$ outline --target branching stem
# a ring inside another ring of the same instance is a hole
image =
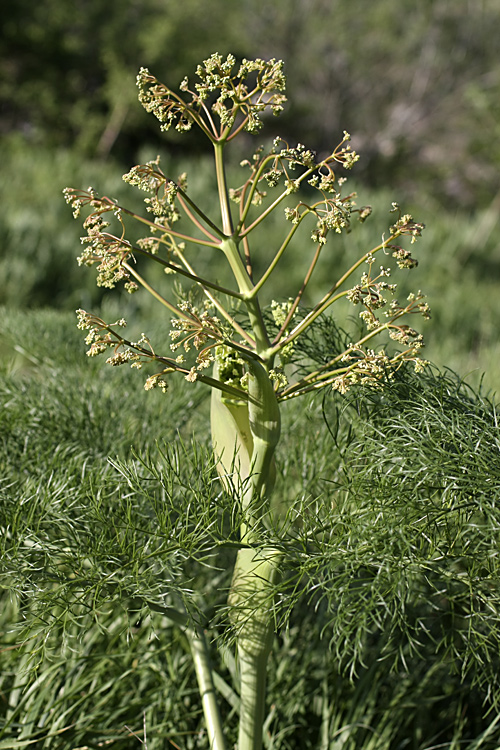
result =
[[[217,247],[217,241],[211,241],[193,237],[176,231],[169,226],[164,228],[164,231],[177,239],[193,244],[211,247]],[[162,227],[153,221],[132,211],[126,209],[116,204],[116,208],[128,215],[132,217],[140,223],[144,224],[152,228],[153,232],[158,232]]]
[[[242,299],[242,295],[239,293],[210,281],[204,277],[200,277],[184,258],[183,253],[179,250],[174,250],[176,256],[183,264],[187,270],[183,270],[180,266],[171,263],[156,255],[135,245],[133,246],[126,246],[135,253],[146,257],[167,269],[179,274],[204,287],[212,289],[230,297],[237,299]],[[159,237],[159,242],[163,241]]]
[[[348,270],[332,287],[329,291],[305,317],[290,333],[281,343],[273,346],[272,352],[276,353],[280,347],[289,343],[296,339],[300,335],[321,315],[333,304],[339,299],[347,295],[347,291],[334,294],[352,274],[368,258],[386,247],[387,243],[385,241],[366,253],[355,263]],[[396,232],[391,239],[395,238],[400,235]]]
[[[253,296],[257,295],[260,290],[266,282],[274,270],[280,259],[290,243],[298,228],[302,219],[302,216],[298,223],[293,225],[271,263],[259,280],[254,286],[252,292]]]
[[[225,174],[224,155],[224,142],[214,142],[214,150],[217,182],[222,221],[223,231],[227,238],[233,236],[233,225],[229,202],[229,196]]]
[[[177,317],[183,317],[189,320],[189,316],[181,311],[174,305],[167,300],[152,287],[133,267],[130,263],[123,261],[122,265],[141,285],[145,289],[158,301]]]

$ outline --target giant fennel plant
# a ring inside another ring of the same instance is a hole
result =
[[[211,388],[211,428],[213,451],[223,491],[231,497],[238,526],[234,569],[225,612],[235,640],[240,678],[239,750],[261,748],[267,662],[280,612],[276,592],[286,564],[283,551],[292,527],[292,501],[273,502],[282,404],[306,393],[329,388],[344,394],[353,386],[372,385],[391,378],[409,360],[418,372],[425,363],[419,357],[423,337],[408,323],[409,315],[429,316],[428,307],[421,292],[409,294],[402,302],[397,299],[388,259],[404,270],[417,265],[407,246],[418,239],[424,226],[392,204],[394,219],[386,234],[331,282],[320,298],[304,306],[310,281],[324,255],[334,253],[336,235],[349,232],[353,220],[365,221],[371,208],[357,206],[355,192],[343,194],[344,173],[358,161],[346,131],[331,152],[321,156],[301,144],[291,145],[278,137],[267,147],[259,145],[240,165],[244,175],[239,186],[229,187],[226,175],[226,157],[235,138],[248,145],[250,136],[259,134],[267,111],[279,116],[285,102],[285,79],[282,61],[244,60],[238,65],[234,57],[215,54],[197,67],[195,83],[185,78],[177,91],[159,82],[147,69],[141,69],[137,79],[140,103],[159,120],[161,130],[195,131],[212,144],[219,205],[218,215],[208,215],[190,195],[185,173],[175,178],[163,172],[159,158],[132,168],[123,179],[145,193],[145,213],[138,213],[95,191],[67,188],[64,194],[76,217],[86,209],[85,230],[79,264],[97,267],[97,285],[112,288],[121,283],[131,293],[144,288],[163,306],[169,328],[168,340],[157,343],[144,334],[137,340],[126,338],[124,318],[110,324],[88,311],[78,310],[78,326],[85,331],[89,357],[104,354],[110,366],[127,365],[147,372],[143,388],[167,391],[172,375]],[[210,747],[221,750],[225,743],[202,622],[186,609],[173,607],[165,610],[190,638]],[[299,344],[320,321],[333,318],[337,302],[349,302],[360,321],[356,333],[318,360],[305,355]],[[224,258],[233,282],[222,283],[216,275],[197,270],[201,256]],[[294,244],[300,248],[302,281],[297,288],[287,288],[287,255]],[[265,230],[269,216],[278,213],[283,219],[283,234],[277,247],[268,246]],[[277,276],[282,297],[265,301],[270,279]],[[167,276],[151,278],[143,268],[156,263]],[[143,226],[143,237],[130,239],[130,222]]]

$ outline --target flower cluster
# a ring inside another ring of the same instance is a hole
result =
[[[397,221],[391,226],[390,231],[391,235],[410,235],[412,244],[420,237],[425,226],[424,224],[414,221],[412,216],[408,214],[401,215],[400,206],[394,202],[392,204],[392,211],[400,213]]]
[[[267,109],[278,115],[285,100],[285,80],[282,61],[245,60],[238,66],[235,57],[214,54],[197,67],[194,85],[185,77],[178,93],[160,83],[143,67],[138,76],[140,102],[159,119],[162,129],[188,130],[195,124],[214,145],[222,224],[208,216],[188,194],[185,174],[174,180],[163,173],[158,158],[134,167],[122,177],[125,182],[144,191],[147,215],[140,216],[90,189],[86,191],[65,190],[65,196],[76,217],[84,206],[90,206],[79,264],[98,265],[98,286],[112,287],[122,280],[130,293],[142,285],[172,314],[169,356],[158,356],[144,334],[138,342],[127,341],[121,334],[122,321],[109,325],[82,312],[79,325],[86,329],[90,357],[107,351],[110,366],[127,364],[139,369],[146,360],[159,362],[162,369],[146,379],[145,389],[166,389],[166,375],[171,372],[181,372],[189,382],[200,380],[225,391],[225,398],[245,401],[250,359],[257,358],[266,371],[277,397],[285,399],[327,384],[342,392],[355,383],[370,382],[400,366],[406,358],[416,363],[424,339],[414,328],[399,321],[404,315],[416,313],[429,318],[429,309],[421,293],[409,296],[401,306],[395,296],[396,284],[390,283],[391,270],[383,265],[372,274],[376,253],[391,255],[400,269],[412,269],[418,264],[410,252],[397,243],[399,237],[409,237],[413,244],[425,227],[393,204],[397,218],[390,228],[390,236],[355,262],[330,288],[314,307],[292,324],[330,233],[338,234],[350,230],[353,214],[364,222],[372,211],[369,206],[356,207],[356,193],[341,194],[346,177],[335,174],[338,166],[349,170],[359,158],[349,145],[350,135],[345,131],[340,142],[327,156],[321,157],[301,143],[294,146],[277,137],[268,151],[261,145],[240,165],[248,169],[246,181],[241,186],[230,191],[225,178],[223,155],[225,144],[245,129],[255,134],[261,127],[260,115]],[[319,369],[305,374],[305,363],[292,365],[300,337],[342,297],[359,306],[364,335],[343,354],[344,346],[322,358]],[[296,295],[285,302],[272,302],[269,316],[261,311],[258,294],[296,237],[297,227],[304,220],[310,221],[311,257]],[[257,282],[250,235],[280,205],[291,223],[282,242],[265,264]],[[206,298],[205,307],[196,307],[179,285],[175,302],[143,276],[137,259],[153,259],[166,271],[193,282]],[[190,257],[186,248],[193,246],[224,251],[238,288],[221,286],[216,278],[198,276],[196,257]],[[394,355],[374,349],[373,339],[383,332],[404,350]],[[125,224],[131,218],[147,226],[147,234],[131,243],[125,239]],[[349,280],[364,261],[369,266],[358,283],[346,290]],[[112,233],[104,216],[111,212],[121,231]],[[226,202],[228,197],[239,205],[237,222]],[[295,206],[287,197],[307,188]],[[215,378],[203,372],[213,364]],[[185,224],[179,229],[174,224],[182,217]],[[246,320],[239,316],[246,309]]]
[[[372,349],[363,349],[358,345],[352,344],[341,358],[342,363],[348,366],[332,380],[332,389],[344,395],[353,385],[364,385],[377,386],[383,377],[391,379],[404,361],[413,360],[416,371],[421,371],[426,364],[424,360],[416,358],[416,352],[399,353],[391,357],[384,350],[376,351]]]
[[[88,205],[98,207],[100,204],[100,200],[96,192],[92,187],[88,187],[87,190],[79,190],[72,188],[63,188],[63,193],[66,203],[71,206],[74,218],[79,218],[82,208]]]
[[[168,369],[160,373],[155,374],[147,378],[147,379],[144,385],[144,390],[148,391],[158,387],[165,394],[169,385],[164,377],[166,373],[171,372]]]
[[[211,108],[219,117],[224,128],[232,128],[238,111],[245,116],[245,130],[255,134],[262,128],[260,113],[269,108],[275,116],[283,112],[283,106],[286,101],[285,95],[286,79],[283,72],[283,62],[274,60],[266,61],[260,59],[243,61],[235,75],[233,71],[236,59],[230,54],[224,62],[219,54],[214,54],[196,69],[196,74],[202,81],[194,86],[202,101],[212,94],[220,93]],[[249,90],[249,79],[255,76],[255,87]]]
[[[389,329],[389,334],[390,338],[405,346],[410,346],[412,350],[415,354],[423,345],[423,335],[416,331],[416,330],[405,324],[405,325],[394,326]]]
[[[341,197],[337,192],[334,197],[324,201],[324,204],[318,206],[315,211],[318,218],[316,229],[311,233],[311,239],[320,244],[325,244],[328,232],[331,230],[339,234],[344,230],[348,230],[350,226],[351,215],[353,206],[352,195],[345,197]]]
[[[98,263],[97,285],[101,287],[112,288],[120,281],[130,279],[130,274],[124,265],[131,253],[131,247],[129,242],[123,238],[119,238],[105,230],[109,226],[109,222],[104,221],[101,214],[112,209],[106,205],[102,211],[91,214],[84,222],[84,227],[87,231],[87,236],[80,238],[84,249],[77,259],[79,265],[91,265]],[[115,211],[115,215],[119,218],[119,214]]]
[[[224,340],[224,332],[218,318],[209,314],[208,308],[200,312],[195,306],[185,300],[179,304],[179,308],[185,316],[171,320],[170,338],[171,342],[170,348],[174,353],[182,347],[185,353],[190,352],[192,345],[198,353],[196,359],[196,364],[190,372],[192,381],[195,372],[209,367],[214,360],[212,350],[220,341]],[[175,361],[180,364],[185,362],[184,354],[179,354]]]
[[[193,114],[189,107],[166,86],[158,81],[146,68],[141,68],[137,77],[137,85],[139,89],[139,100],[146,111],[151,113],[159,120],[161,130],[168,131],[173,125],[179,132],[191,130],[193,122]]]
[[[324,246],[328,232],[332,230],[339,233],[350,228],[350,219],[353,212],[358,211],[360,221],[364,221],[370,213],[370,207],[355,209],[354,199],[357,195],[353,193],[345,197],[340,195],[340,189],[346,178],[337,178],[332,165],[338,163],[347,168],[352,167],[358,156],[344,145],[350,138],[349,133],[344,133],[344,138],[331,154],[318,162],[316,153],[300,143],[293,148],[279,137],[275,138],[271,151],[265,154],[262,146],[257,149],[251,160],[243,160],[239,165],[250,168],[251,174],[244,185],[230,190],[230,199],[239,204],[244,215],[248,209],[249,204],[260,205],[267,193],[257,187],[262,180],[272,189],[282,185],[282,197],[275,200],[276,206],[285,196],[297,193],[305,181],[322,194],[323,200],[310,206],[300,202],[295,208],[285,207],[285,218],[297,225],[306,213],[316,215],[317,223],[311,234],[312,241]],[[292,174],[298,170],[302,172],[298,174]]]
[[[401,247],[390,244],[392,245],[386,246],[393,250],[392,255],[396,260],[397,264],[400,269],[412,269],[418,265],[418,261],[411,256],[411,252]]]
[[[234,349],[224,344],[219,344],[215,349],[215,360],[217,364],[218,376],[221,382],[232,387],[235,387],[245,392],[248,390],[248,373],[245,367],[245,361]]]
[[[283,171],[275,168],[273,168],[263,174],[263,177],[266,181],[269,187],[272,188],[276,187],[279,183],[283,175]]]
[[[279,137],[274,139],[272,153],[276,154],[276,158],[283,162],[287,162],[290,169],[295,169],[301,167],[314,168],[316,165],[316,156],[315,152],[306,148],[303,144],[299,143],[294,147],[289,147],[287,143],[285,148],[281,148],[278,152],[278,148],[284,141]]]
[[[225,60],[216,52],[196,68],[196,75],[199,80],[194,86],[194,91],[190,89],[189,79],[184,78],[180,85],[180,91],[191,98],[186,100],[161,83],[145,68],[141,68],[136,80],[139,90],[139,100],[147,111],[155,115],[160,122],[162,131],[174,127],[179,131],[188,131],[195,121],[207,133],[215,134],[212,119],[208,112],[206,102],[213,97],[211,110],[219,119],[222,132],[228,133],[232,128],[239,112],[243,117],[243,128],[254,134],[262,128],[260,113],[269,108],[275,116],[280,113],[286,100],[284,93],[286,85],[282,61],[244,60],[237,69],[235,57],[229,54]]]
[[[333,153],[334,159],[341,164],[345,169],[350,170],[359,159],[359,155],[348,145],[343,145],[351,141],[351,135],[346,131],[344,131],[342,140]]]
[[[385,293],[388,292],[392,295],[396,292],[397,285],[388,283],[385,279],[390,277],[390,269],[380,266],[380,270],[377,276],[372,277],[371,272],[371,267],[375,260],[373,256],[369,254],[367,261],[370,267],[369,271],[362,274],[360,282],[346,292],[347,299],[354,305],[361,304],[366,309],[360,312],[360,317],[366,325],[369,330],[375,330],[380,324],[375,312],[387,306],[388,300]]]
[[[153,349],[149,338],[143,333],[138,341],[129,341],[117,330],[126,327],[126,321],[121,319],[109,324],[96,316],[79,309],[77,313],[78,320],[77,327],[88,332],[85,339],[86,344],[90,347],[87,352],[87,356],[92,357],[112,351],[106,360],[107,365],[116,366],[128,364],[135,369],[141,369],[144,361],[157,361],[166,365],[161,372],[148,377],[144,385],[145,391],[157,387],[165,392],[167,387],[165,375],[178,369],[186,373],[187,371],[177,367],[175,363],[170,361],[166,358],[157,356]]]
[[[147,211],[154,214],[156,223],[164,227],[168,227],[179,219],[180,215],[175,203],[178,191],[187,187],[186,174],[180,176],[177,183],[167,179],[159,166],[160,157],[158,155],[155,160],[150,161],[143,165],[134,166],[129,172],[123,175],[124,181],[146,192],[150,193],[151,197],[144,198],[147,207]]]
[[[390,249],[400,269],[412,269],[419,264],[409,251],[400,246],[383,242],[379,247],[364,257],[369,267],[369,271],[362,274],[360,282],[345,293],[346,298],[354,305],[362,304],[365,309],[360,312],[360,317],[370,332],[378,332],[388,328],[390,338],[407,347],[410,358],[414,357],[423,345],[423,337],[408,325],[395,325],[396,321],[405,314],[419,313],[427,320],[430,316],[429,305],[423,301],[424,296],[420,291],[416,294],[412,293],[408,296],[406,305],[401,305],[394,297],[397,286],[385,280],[391,275],[390,269],[381,265],[378,275],[372,277],[372,267],[375,261],[374,252],[381,249],[385,252]],[[410,235],[412,243],[421,235],[424,225],[414,221],[409,214],[404,215],[400,215],[395,224],[390,229],[391,235],[395,238],[402,235]],[[383,308],[387,322],[381,321],[377,316],[377,312]],[[397,204],[393,203],[392,210],[399,211]],[[388,293],[392,298],[389,303]]]

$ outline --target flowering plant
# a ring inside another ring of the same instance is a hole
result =
[[[409,250],[400,243],[407,239],[413,245],[424,227],[393,203],[394,221],[386,237],[365,252],[306,310],[301,303],[321,256],[328,252],[337,234],[350,231],[352,220],[366,221],[372,209],[356,206],[356,193],[342,194],[344,178],[337,176],[336,169],[349,169],[358,161],[346,132],[330,154],[321,157],[301,144],[292,146],[277,137],[269,148],[259,147],[241,165],[247,174],[239,187],[229,188],[226,176],[226,153],[230,142],[244,133],[258,134],[267,111],[279,116],[285,102],[285,80],[282,61],[245,60],[238,66],[234,57],[214,54],[197,68],[195,84],[184,78],[179,93],[157,81],[145,68],[138,73],[139,98],[145,109],[156,116],[163,131],[172,127],[181,132],[195,128],[213,144],[220,216],[208,216],[190,196],[185,173],[174,180],[163,172],[159,158],[132,168],[123,179],[146,193],[143,216],[92,190],[65,189],[65,195],[76,216],[89,207],[79,264],[98,267],[97,285],[111,288],[122,282],[130,294],[142,287],[156,298],[170,316],[169,350],[161,350],[145,333],[136,341],[124,337],[125,320],[108,323],[90,312],[78,310],[78,326],[85,331],[89,357],[105,353],[110,366],[126,364],[137,370],[154,363],[154,371],[146,377],[144,388],[167,390],[169,378],[175,373],[212,388],[211,421],[213,449],[223,487],[233,495],[241,510],[240,538],[228,600],[229,617],[235,632],[240,669],[240,750],[261,747],[265,699],[266,666],[275,627],[273,597],[283,560],[280,535],[287,533],[276,521],[271,502],[276,475],[275,454],[280,437],[281,403],[326,386],[344,394],[355,384],[376,384],[394,373],[408,360],[420,371],[422,336],[402,319],[415,314],[430,316],[421,292],[411,294],[399,303],[389,267],[382,265],[375,271],[376,257],[392,257],[399,268],[408,269],[417,265]],[[361,335],[332,352],[319,364],[305,361],[300,351],[300,340],[343,299],[360,309]],[[212,684],[203,630],[188,624],[211,747],[221,749],[225,744]],[[283,273],[285,259],[300,229],[309,224],[309,249],[304,251],[303,283],[266,307],[261,300],[269,279]],[[197,299],[186,290],[180,296],[153,286],[141,270],[146,261],[160,265],[166,273],[201,291]],[[223,255],[234,279],[230,287],[197,271],[196,254],[215,252]],[[257,230],[277,211],[283,215],[283,239],[273,250],[253,242]],[[129,220],[143,224],[144,236],[132,243],[127,236]],[[381,347],[377,342],[385,333],[400,349]]]

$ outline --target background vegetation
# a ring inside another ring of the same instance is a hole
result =
[[[319,279],[385,228],[391,201],[397,200],[428,226],[419,245],[420,267],[412,272],[412,284],[426,291],[434,316],[426,327],[427,357],[440,366],[450,366],[477,386],[484,372],[484,387],[500,390],[498,279],[500,275],[499,213],[500,209],[500,64],[498,60],[499,3],[494,0],[376,0],[182,0],[86,0],[75,5],[62,0],[34,4],[29,0],[8,1],[2,5],[0,48],[0,304],[1,417],[0,486],[4,507],[15,501],[26,514],[36,501],[56,516],[71,504],[75,528],[82,524],[82,510],[102,487],[109,497],[125,495],[126,483],[107,458],[138,470],[130,445],[141,455],[179,432],[187,442],[203,420],[207,402],[180,387],[167,402],[156,392],[145,397],[132,373],[110,373],[85,357],[72,312],[77,307],[121,308],[113,295],[97,293],[92,274],[76,266],[81,230],[61,198],[62,187],[95,185],[104,194],[133,196],[119,178],[131,165],[160,153],[175,174],[187,170],[192,189],[210,203],[212,186],[208,157],[189,139],[160,135],[155,121],[138,105],[134,78],[140,65],[148,66],[159,79],[174,83],[212,52],[285,59],[291,103],[283,119],[267,122],[266,139],[276,134],[322,151],[348,129],[362,157],[350,179],[362,202],[374,205],[374,217],[336,247]],[[50,635],[35,683],[21,669],[39,648],[39,639],[20,648],[12,627],[19,614],[16,604],[3,597],[1,622],[0,747],[78,748],[108,746],[126,749],[139,747],[146,725],[149,750],[170,745],[186,748],[203,746],[199,708],[186,644],[172,628],[168,650],[151,640],[151,630],[169,628],[165,620],[133,620],[123,632],[125,612],[105,611],[98,627],[90,613],[74,624],[73,638],[63,643],[57,629]],[[433,643],[424,642],[420,655],[404,653],[406,666],[391,672],[392,662],[380,660],[381,640],[366,643],[365,662],[354,685],[339,676],[337,660],[309,646],[325,623],[321,612],[313,615],[303,606],[275,650],[270,681],[269,747],[400,748],[449,747],[496,748],[499,744],[497,721],[490,712],[486,687],[459,680],[452,660],[434,662]],[[326,498],[333,477],[331,437],[324,427],[321,402],[313,401],[300,418],[289,408],[285,462],[295,487]],[[482,458],[481,473],[492,478],[487,490],[494,499],[498,484],[494,434],[490,434],[491,453]],[[229,686],[233,666],[229,654],[218,688],[225,692],[228,714],[236,708]],[[131,297],[129,314],[154,322],[154,309]],[[394,455],[411,440],[391,432]],[[484,426],[495,420],[492,404],[484,406]],[[406,457],[414,462],[421,444]],[[385,455],[376,464],[382,477]]]
[[[364,155],[358,173],[374,185],[389,185],[399,194],[402,185],[422,200],[423,194],[439,199],[441,205],[488,206],[500,188],[498,164],[500,80],[496,35],[500,14],[497,0],[455,3],[450,0],[426,0],[417,4],[409,0],[243,0],[238,3],[214,0],[209,11],[203,0],[109,0],[88,0],[75,8],[60,0],[33,7],[29,0],[4,3],[1,48],[1,129],[4,134],[16,129],[32,144],[76,147],[88,156],[116,155],[134,161],[137,150],[146,142],[159,143],[158,129],[136,104],[135,78],[139,65],[150,67],[158,78],[174,86],[198,61],[217,51],[244,57],[284,58],[292,99],[285,121],[279,118],[280,135],[326,149],[344,128],[353,135],[353,147]],[[181,145],[174,134],[170,143],[178,149]]]
[[[0,118],[2,177],[0,184],[0,303],[18,306],[54,306],[65,309],[88,305],[97,299],[92,280],[74,264],[80,231],[59,196],[63,186],[93,184],[115,196],[123,195],[120,175],[138,161],[164,153],[175,172],[180,164],[199,191],[210,191],[209,171],[197,144],[174,133],[162,134],[138,104],[134,77],[141,65],[149,66],[158,78],[174,83],[214,50],[243,56],[282,57],[286,62],[290,103],[282,119],[268,122],[264,138],[278,134],[321,151],[347,129],[362,156],[351,179],[360,186],[360,201],[373,203],[383,214],[380,225],[385,227],[387,210],[394,199],[428,225],[419,270],[421,287],[429,296],[434,318],[427,327],[428,357],[440,364],[449,364],[477,382],[485,370],[487,385],[499,389],[497,335],[500,315],[495,292],[500,269],[498,230],[500,178],[499,126],[500,76],[496,32],[500,19],[500,8],[496,0],[473,2],[390,0],[247,0],[237,3],[215,0],[208,11],[204,0],[151,0],[87,1],[74,8],[62,0],[34,6],[27,0],[3,4],[0,46]]]

